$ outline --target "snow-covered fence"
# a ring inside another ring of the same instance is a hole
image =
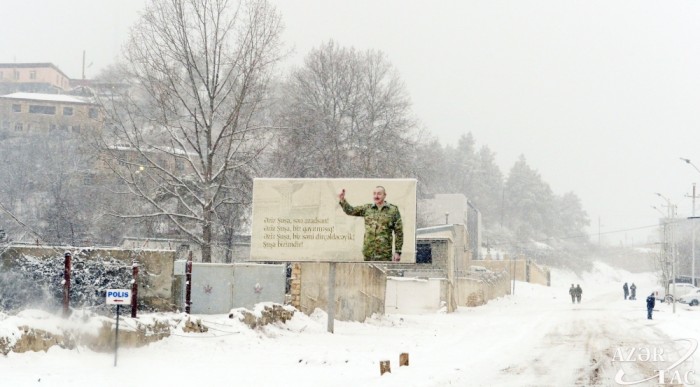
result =
[[[174,251],[154,250],[150,251],[144,250],[99,249],[66,247],[18,246],[10,246],[0,253],[0,310],[11,310],[32,307],[42,307],[48,309],[56,309],[61,306],[63,295],[63,287],[64,251],[73,251],[70,300],[71,307],[80,307],[98,310],[104,307],[104,290],[111,288],[130,288],[132,277],[132,260],[136,259],[140,263],[141,271],[139,278],[139,308],[147,310],[170,310],[174,309],[173,274]]]

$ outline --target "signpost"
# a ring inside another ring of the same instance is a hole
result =
[[[128,289],[108,289],[106,292],[106,305],[117,305],[116,321],[115,338],[115,351],[114,366],[117,366],[118,341],[119,331],[119,325],[120,309],[121,305],[129,305],[131,302],[131,298],[132,292]]]

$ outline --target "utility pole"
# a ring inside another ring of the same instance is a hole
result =
[[[697,286],[695,278],[696,277],[695,264],[695,213],[696,186],[696,183],[693,183],[692,188],[692,206],[691,227],[692,231],[691,242],[691,280],[693,286]]]
[[[677,256],[677,246],[675,242],[675,228],[672,224],[671,230],[670,228],[672,247],[672,269],[673,291],[673,308],[672,308],[674,315],[676,312],[676,303],[677,299],[676,288],[676,277],[675,268]],[[671,206],[672,219],[675,219],[676,211],[675,206]]]
[[[696,185],[697,184],[693,183],[692,200],[692,225],[691,223],[692,231],[692,261],[691,265],[692,269],[691,277],[693,286],[696,286],[695,277],[696,276],[695,269],[695,231],[696,227],[695,222],[695,207],[696,189]],[[698,172],[700,172],[700,168],[699,168],[689,159],[681,157],[680,160],[686,163],[694,168]]]
[[[674,229],[672,222],[674,222],[675,216],[675,207],[668,198],[663,195],[659,193],[655,194],[660,197],[666,201],[667,205],[667,214],[668,214],[665,229],[668,228],[668,239],[670,242],[671,268],[672,286],[672,294],[673,312],[675,315],[676,309],[676,284],[675,263],[676,259],[677,251],[675,244]]]

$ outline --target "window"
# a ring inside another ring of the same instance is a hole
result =
[[[20,113],[22,111],[21,106],[21,104],[13,104],[12,107],[12,111],[16,113]]]
[[[19,122],[18,122],[16,123],[15,124],[15,131],[22,131],[23,129],[23,124]]]
[[[15,80],[19,80],[20,77],[20,73],[18,71],[14,71],[13,74],[13,76]]]
[[[80,125],[73,125],[72,127],[72,131],[75,133],[80,133]]]
[[[38,114],[55,115],[56,113],[56,107],[54,106],[40,105],[30,105],[29,108],[29,113],[34,114]]]
[[[97,109],[95,108],[90,108],[89,111],[89,118],[93,118],[93,119],[97,118]]]
[[[417,247],[416,252],[416,263],[428,264],[432,264],[432,249],[430,243],[418,243],[416,247]]]
[[[73,114],[73,107],[63,107],[63,115],[66,116],[72,116]]]
[[[54,124],[50,124],[49,126],[49,130],[51,131],[55,131],[56,129],[56,125]]]
[[[29,77],[31,80],[35,80],[36,78],[36,72],[37,71],[34,70],[30,71]]]
[[[0,71],[0,79],[3,79],[3,73],[4,72]]]

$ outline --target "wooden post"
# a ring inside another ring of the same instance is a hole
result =
[[[399,362],[399,366],[408,366],[409,364],[409,354],[407,353],[401,353],[400,355]]]
[[[133,258],[132,265],[132,275],[133,277],[132,282],[132,286],[131,291],[132,289],[131,302],[131,317],[136,319],[137,315],[137,311],[138,307],[137,301],[138,295],[138,284],[139,266],[137,260]]]
[[[384,361],[380,361],[380,375],[382,375],[387,372],[390,373],[391,373],[390,361],[388,360],[382,360]]]
[[[64,265],[63,288],[63,313],[64,317],[68,317],[70,314],[70,298],[71,276],[71,262],[72,254],[69,252],[65,252],[64,259]]]
[[[336,266],[336,262],[330,262],[329,265],[328,295],[328,300],[327,307],[328,311],[327,331],[334,334],[334,327],[335,305],[335,288]]]
[[[191,308],[190,309],[191,303],[191,293],[192,271],[192,264],[193,266],[192,257],[192,251],[190,251],[188,259],[186,263],[186,283],[185,306],[185,313],[190,314]]]

